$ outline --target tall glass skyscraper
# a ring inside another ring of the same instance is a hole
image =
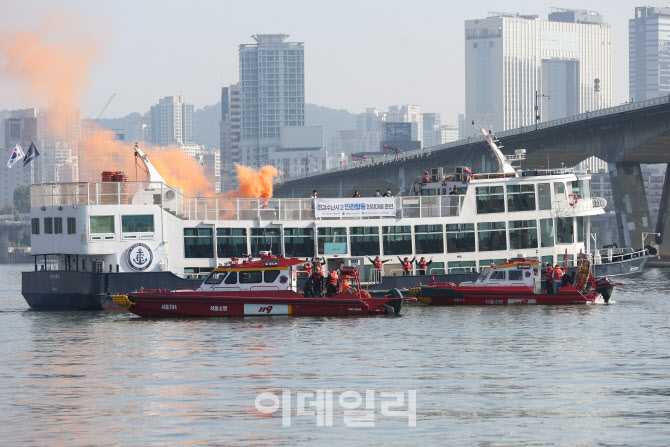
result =
[[[271,148],[280,147],[280,127],[304,126],[305,89],[304,84],[304,43],[284,42],[289,36],[284,34],[259,34],[251,36],[257,44],[242,44],[239,48],[239,57],[241,96],[242,126],[240,149],[241,163],[255,168],[267,163]]]
[[[635,7],[635,18],[629,21],[629,95],[632,101],[640,101],[670,94],[670,8],[648,7]]]
[[[483,127],[499,131],[515,128],[611,106],[611,27],[602,23],[602,17],[594,12],[553,8],[547,20],[540,20],[537,16],[495,13],[485,19],[465,21],[466,124],[473,120]],[[472,135],[472,130],[466,127],[466,135]],[[537,115],[535,109],[536,102],[538,106]]]

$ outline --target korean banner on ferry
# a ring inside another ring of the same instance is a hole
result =
[[[387,216],[396,217],[396,208],[395,199],[391,197],[389,198],[350,198],[314,199],[315,203],[315,218],[330,217],[355,217],[378,216]]]

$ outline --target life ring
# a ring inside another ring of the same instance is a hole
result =
[[[464,169],[463,171],[466,175],[467,173],[467,181],[468,183],[471,179],[472,175],[472,171],[468,169]]]
[[[578,200],[578,196],[575,194],[570,194],[569,197],[569,205],[574,207],[577,204]]]

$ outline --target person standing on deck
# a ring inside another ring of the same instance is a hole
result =
[[[418,274],[421,275],[426,275],[427,273],[427,269],[428,265],[432,264],[432,258],[431,256],[430,261],[426,262],[425,257],[422,256],[418,262],[417,260]]]
[[[406,256],[403,261],[398,255],[398,260],[401,262],[403,271],[403,276],[407,276],[411,275],[412,265],[416,260],[416,256],[410,261]]]
[[[562,285],[562,282],[563,272],[559,265],[558,264],[554,267],[553,272],[553,280],[554,292],[555,294],[559,292]]]
[[[391,259],[384,260],[382,261],[379,256],[375,256],[377,257],[373,260],[369,257],[366,258],[373,264],[373,276],[374,280],[379,281],[381,281],[381,277],[383,276],[383,264],[387,262],[391,261]]]
[[[545,282],[546,292],[550,295],[553,291],[553,269],[549,263],[545,264]]]

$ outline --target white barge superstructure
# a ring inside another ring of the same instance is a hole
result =
[[[470,174],[465,168],[446,176],[437,170],[413,185],[413,196],[386,198],[294,199],[199,198],[185,196],[180,189],[166,184],[138,148],[138,155],[147,165],[150,181],[48,184],[31,185],[32,252],[35,257],[35,272],[24,272],[22,293],[33,309],[102,309],[111,302],[111,295],[127,293],[140,288],[194,286],[213,269],[231,260],[265,251],[300,258],[324,257],[329,271],[349,262],[363,267],[362,278],[372,279],[370,258],[391,259],[383,265],[386,277],[402,276],[400,258],[432,258],[427,274],[440,275],[470,272],[514,258],[520,252],[549,264],[566,261],[573,266],[580,255],[590,252],[590,216],[603,214],[606,200],[590,195],[590,175],[577,175],[570,169],[516,172],[502,159],[500,173]]]

